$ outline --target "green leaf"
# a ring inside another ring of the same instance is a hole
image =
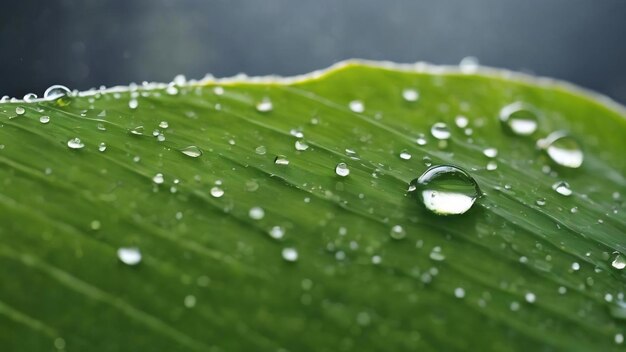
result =
[[[396,66],[349,62],[318,74],[290,80],[233,80],[93,91],[49,101],[0,103],[0,343],[6,351],[403,351],[527,351],[532,350],[599,351],[620,350],[626,329],[625,275],[614,252],[626,253],[626,115],[621,107],[566,84],[483,68],[474,73],[429,66]],[[415,192],[406,192],[410,182],[420,176],[430,163],[460,166],[476,180],[483,194],[465,215],[439,216],[428,212]],[[562,168],[536,147],[537,140],[559,130],[577,139],[584,150],[584,163],[578,168]],[[498,118],[501,109],[516,101],[536,108],[538,131],[526,137],[506,132]],[[437,141],[429,130],[438,122],[446,123],[452,137],[446,142]],[[565,180],[573,191],[569,197],[557,193],[551,186]],[[458,115],[466,116],[470,125],[459,129],[455,121]],[[342,178],[334,168],[345,162],[350,174]],[[493,160],[482,154],[486,148],[498,149]]]

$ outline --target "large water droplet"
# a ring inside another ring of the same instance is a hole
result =
[[[520,102],[516,102],[502,108],[500,112],[499,117],[503,127],[514,134],[522,136],[528,136],[535,132],[538,126],[538,115],[535,108],[527,104]]]
[[[50,117],[46,115],[44,115],[39,118],[40,123],[45,124],[49,123],[50,119]]]
[[[68,139],[67,145],[69,148],[74,149],[80,149],[84,147],[85,146],[83,142],[78,138],[73,138],[69,140]]]
[[[133,266],[138,264],[142,261],[142,256],[140,250],[135,247],[122,247],[117,250],[117,255],[120,261],[125,264]]]
[[[192,146],[194,145],[183,148],[180,150],[183,154],[193,158],[196,158],[202,155],[203,154],[201,149],[196,146]]]
[[[50,87],[44,92],[44,99],[49,100],[54,100],[64,96],[66,96],[70,94],[70,89],[64,86],[60,85],[54,85]]]
[[[537,144],[540,148],[544,149],[552,161],[561,166],[572,168],[577,168],[582,165],[584,156],[580,145],[575,138],[562,131],[557,131],[552,133],[544,139],[538,141]]]
[[[432,136],[439,140],[446,140],[451,137],[450,136],[451,134],[446,124],[442,122],[438,122],[434,124],[433,124],[431,128],[431,132]]]
[[[421,200],[427,209],[439,215],[453,215],[462,214],[469,210],[480,195],[480,190],[475,180],[465,171],[457,167],[449,165],[434,166],[425,171],[418,179],[412,181],[419,193]]]
[[[347,164],[343,162],[336,164],[335,173],[338,175],[344,177],[348,176],[350,174],[350,170]]]
[[[570,196],[572,193],[570,186],[567,182],[563,181],[558,181],[552,185],[553,190],[554,190],[558,193],[564,196]]]

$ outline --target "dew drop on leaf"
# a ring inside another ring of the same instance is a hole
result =
[[[21,106],[17,106],[15,109],[15,113],[18,115],[22,115],[25,114],[25,109]]]
[[[446,140],[450,138],[451,134],[446,124],[442,122],[436,122],[438,123],[433,124],[431,128],[431,132],[432,136],[439,140]]]
[[[179,150],[185,155],[194,158],[200,157],[203,153],[201,149],[196,146],[195,146],[191,145],[193,146],[188,146]]]
[[[445,257],[443,253],[442,252],[441,247],[437,246],[431,250],[431,251],[429,255],[430,259],[434,260],[435,261],[441,261],[445,260]]]
[[[406,232],[402,226],[400,225],[396,225],[391,228],[390,235],[393,239],[399,240],[404,238],[405,236],[406,238]]]
[[[401,159],[406,160],[410,160],[412,156],[407,150],[402,150],[404,151],[401,151],[400,155],[399,155]]]
[[[99,144],[98,149],[101,153],[102,152],[106,151],[107,147],[105,143],[103,142]]]
[[[487,148],[483,150],[483,154],[487,157],[490,158],[494,158],[497,156],[498,152],[499,151],[495,148]]]
[[[263,113],[272,111],[273,107],[273,104],[269,98],[265,98],[256,104],[256,110]]]
[[[569,196],[573,193],[571,189],[569,184],[565,181],[558,181],[552,185],[552,189],[556,191],[559,194],[565,196]]]
[[[520,102],[516,102],[502,108],[499,115],[499,119],[504,129],[516,135],[523,136],[527,136],[533,134],[536,130],[538,126],[538,117],[535,108],[527,104]]]
[[[265,214],[265,212],[263,208],[259,207],[252,207],[249,211],[249,217],[254,220],[260,220],[264,218]]]
[[[62,85],[54,85],[50,87],[44,92],[44,99],[47,100],[54,100],[59,98],[65,96],[69,95],[70,91],[70,89]]]
[[[133,266],[138,264],[142,261],[142,256],[140,250],[135,247],[122,247],[118,249],[117,254],[118,257],[121,262],[127,265]]]
[[[24,101],[27,102],[31,102],[36,99],[37,99],[37,95],[33,93],[27,93],[23,98]]]
[[[130,109],[137,109],[138,105],[138,103],[137,99],[134,99],[134,98],[130,100],[129,101],[128,105]]]
[[[152,179],[155,184],[163,184],[164,182],[164,177],[162,173],[157,173]]]
[[[298,257],[298,253],[296,249],[291,247],[289,247],[283,249],[281,255],[282,253],[282,258],[286,261],[290,262],[294,262],[297,261]]]
[[[495,161],[492,160],[488,162],[486,166],[486,170],[491,171],[496,170],[498,165],[497,164]]]
[[[284,237],[285,231],[283,227],[279,226],[273,226],[269,231],[270,238],[271,237],[275,239],[281,239]]]
[[[284,166],[289,165],[289,161],[286,156],[280,155],[279,155],[275,157],[274,162],[277,165]]]
[[[350,170],[347,164],[343,162],[341,162],[337,164],[335,168],[335,173],[340,176],[343,177],[345,177],[349,175],[350,174]]]
[[[165,129],[167,129],[169,127],[169,123],[166,121],[162,121],[159,123],[159,127]]]
[[[83,142],[78,138],[73,138],[69,140],[68,139],[67,146],[71,149],[81,149],[85,146]]]
[[[422,134],[421,134],[417,137],[416,142],[417,144],[421,146],[423,146],[427,144],[427,141],[424,135]]]
[[[134,135],[143,135],[144,131],[144,126],[138,126],[130,130],[130,133]]]
[[[351,111],[357,113],[363,113],[365,108],[363,102],[359,100],[354,100],[349,103],[349,107]]]
[[[212,197],[217,198],[219,198],[223,196],[225,192],[224,191],[222,188],[215,186],[210,189],[210,193]]]
[[[295,149],[299,151],[304,151],[308,149],[309,147],[309,146],[305,141],[301,140],[297,140],[295,143]]]
[[[426,208],[436,214],[443,215],[455,215],[462,214],[469,210],[480,195],[480,190],[475,180],[465,171],[455,166],[447,165],[440,165],[431,167],[427,170],[417,179],[411,182],[415,185],[421,200]]]
[[[462,115],[459,115],[455,117],[455,123],[457,127],[462,129],[468,126],[469,122],[469,121],[467,117]]]
[[[40,123],[45,124],[49,123],[50,121],[50,117],[46,115],[44,115],[39,118]]]
[[[463,288],[459,287],[457,288],[455,288],[454,293],[455,297],[460,299],[465,297],[465,290]]]
[[[538,141],[537,144],[540,148],[544,149],[551,160],[555,163],[562,166],[570,168],[578,168],[583,164],[584,155],[581,146],[575,138],[562,131],[552,132],[547,138]]]
[[[413,102],[417,101],[419,97],[419,94],[415,89],[409,88],[402,90],[402,96],[405,101],[409,102]]]
[[[611,263],[612,267],[619,270],[626,268],[626,257],[620,253],[618,252],[614,252],[614,257]]]

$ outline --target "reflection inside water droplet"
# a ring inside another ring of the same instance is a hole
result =
[[[561,195],[565,196],[569,196],[573,193],[568,183],[564,181],[558,181],[552,185],[553,190],[554,190]]]
[[[572,168],[577,168],[582,165],[584,156],[581,146],[575,138],[562,131],[557,131],[552,133],[544,139],[538,141],[537,144],[540,148],[544,149],[552,161],[561,166]]]
[[[354,100],[349,103],[349,107],[351,111],[358,113],[360,113],[364,112],[364,105],[362,101],[358,100]]]
[[[434,124],[433,124],[431,128],[431,132],[432,136],[439,140],[446,140],[450,138],[451,134],[446,124],[442,122],[438,122]]]
[[[202,150],[196,146],[194,146],[193,145],[181,149],[180,151],[185,155],[186,155],[190,157],[196,158],[202,155]]]
[[[75,138],[68,140],[67,145],[70,149],[81,149],[85,146],[83,142],[78,138]]]
[[[135,247],[120,247],[117,252],[118,257],[121,262],[127,265],[132,265],[130,266],[136,265],[140,263],[142,259],[141,253],[139,249]]]
[[[502,108],[499,115],[500,122],[505,129],[517,135],[526,136],[533,134],[536,130],[538,126],[538,115],[535,108],[527,104],[520,102],[516,102]]]
[[[338,175],[344,177],[348,176],[350,174],[350,170],[347,164],[343,162],[341,162],[336,165],[335,172]]]
[[[453,215],[462,214],[469,210],[480,195],[480,190],[475,180],[465,171],[457,167],[449,165],[434,166],[425,171],[418,179],[412,181],[419,192],[420,197],[425,207],[429,210],[440,215]]]

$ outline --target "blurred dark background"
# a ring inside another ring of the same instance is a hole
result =
[[[323,0],[307,1],[285,0],[119,0],[48,1],[26,0],[3,3],[0,13],[0,95],[22,96],[29,91],[41,95],[48,86],[59,83],[81,90],[102,85],[107,86],[145,81],[170,81],[177,73],[192,78],[202,78],[208,72],[220,77],[242,72],[252,75],[278,74],[285,75],[299,74],[326,67],[342,59],[361,58],[413,62],[422,60],[440,64],[457,64],[464,56],[477,56],[482,64],[518,70],[564,79],[606,94],[626,104],[626,0],[434,0],[429,1],[401,0]]]

